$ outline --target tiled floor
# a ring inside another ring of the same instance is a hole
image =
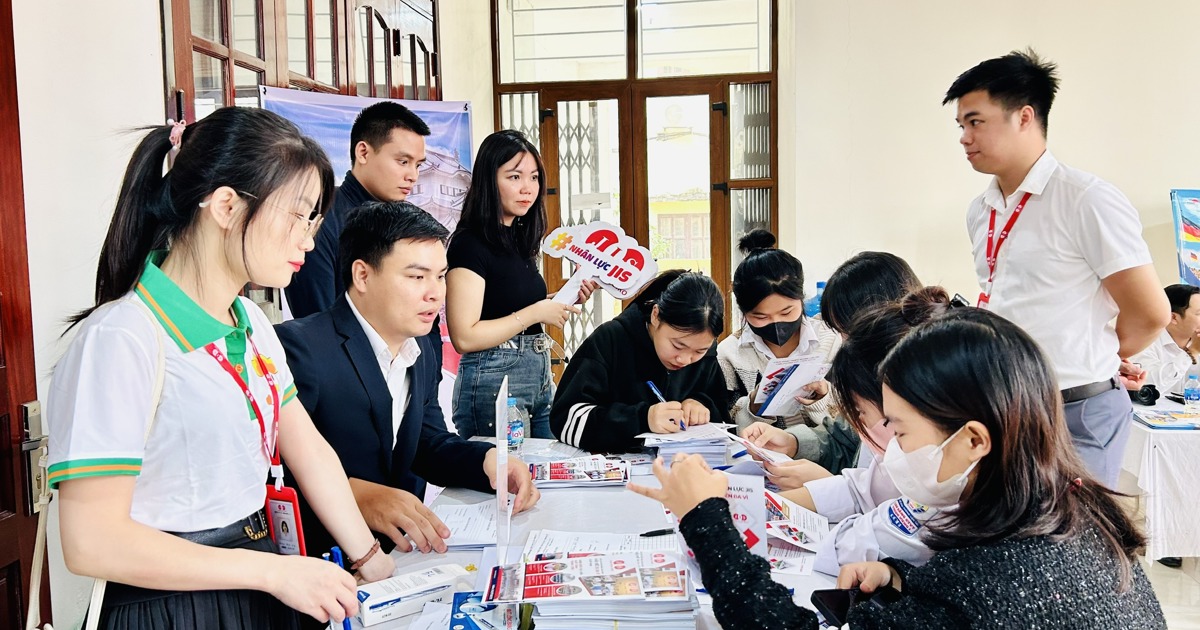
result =
[[[1200,583],[1192,576],[1197,574],[1197,559],[1187,559],[1183,569],[1172,569],[1155,562],[1142,562],[1163,610],[1170,630],[1200,630]]]

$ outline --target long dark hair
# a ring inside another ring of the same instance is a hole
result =
[[[797,258],[786,251],[774,248],[777,238],[767,230],[757,228],[739,239],[739,248],[745,256],[734,272],[732,288],[739,309],[744,313],[752,311],[762,300],[771,295],[778,294],[791,299],[804,300],[804,277],[802,265]]]
[[[464,201],[460,221],[455,232],[469,231],[478,235],[490,246],[502,251],[511,251],[525,259],[533,260],[537,255],[547,227],[545,204],[546,178],[543,163],[536,147],[519,131],[505,130],[491,134],[481,143],[474,165],[472,179]],[[510,230],[503,225],[500,194],[496,178],[502,166],[521,153],[530,153],[537,165],[539,180],[539,193],[526,215],[515,220]]]
[[[170,126],[150,127],[132,155],[123,180],[112,219],[100,255],[96,279],[94,305],[69,319],[73,326],[100,306],[119,298],[134,288],[150,252],[186,242],[197,222],[199,204],[218,187],[227,186],[246,195],[247,210],[242,225],[243,257],[247,227],[255,218],[266,197],[315,168],[321,180],[322,194],[315,212],[324,213],[333,196],[333,176],[329,160],[320,146],[283,117],[262,109],[231,107],[219,109],[200,121],[187,126],[170,170],[163,174],[164,162],[172,147]]]
[[[699,273],[676,269],[662,272],[642,289],[633,299],[635,305],[643,310],[648,318],[652,306],[658,306],[659,320],[675,329],[691,334],[707,332],[718,338],[724,330],[724,300],[718,287],[711,279]]]
[[[972,419],[984,424],[991,436],[993,449],[978,464],[974,479],[964,491],[957,506],[930,524],[924,540],[931,549],[940,550],[992,543],[1005,539],[1047,536],[1056,542],[1079,536],[1094,526],[1121,566],[1120,590],[1128,589],[1135,552],[1146,541],[1114,497],[1118,496],[1091,477],[1076,453],[1066,425],[1059,388],[1047,359],[1032,339],[1016,325],[986,310],[964,307],[913,331],[893,349],[881,367],[881,378],[888,387],[949,435]]]
[[[848,336],[834,357],[829,377],[836,399],[842,403],[847,421],[858,434],[873,443],[861,418],[861,410],[854,404],[855,396],[882,411],[882,384],[879,377],[879,368],[890,350],[916,326],[923,324],[944,313],[949,308],[950,298],[944,288],[933,286],[912,293],[897,301],[880,304],[870,308],[857,317],[848,332]],[[882,450],[887,444],[874,444]]]
[[[855,316],[863,310],[873,305],[897,299],[912,291],[920,289],[921,284],[910,266],[900,257],[884,252],[867,251],[850,258],[837,268],[828,280],[821,302],[822,320],[835,331],[843,333],[848,330]]]

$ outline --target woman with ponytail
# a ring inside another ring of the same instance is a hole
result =
[[[48,397],[50,484],[59,490],[63,552],[71,572],[110,581],[98,614],[101,629],[191,627],[235,629],[299,627],[298,610],[322,622],[356,613],[355,578],[329,561],[279,553],[264,516],[268,474],[282,488],[282,458],[320,518],[367,581],[389,577],[395,565],[378,547],[359,512],[336,454],[318,434],[300,403],[280,344],[264,313],[238,293],[249,282],[282,289],[302,264],[333,192],[332,171],[321,147],[284,119],[263,109],[222,108],[193,125],[151,128],[137,147],[127,169],[99,262],[94,304],[73,318],[74,337],[54,372]],[[164,175],[164,162],[172,151],[175,159]]]
[[[886,585],[901,592],[897,601],[851,607],[847,627],[853,630],[895,628],[1092,628],[1098,630],[1165,629],[1162,610],[1136,556],[1145,540],[1113,493],[1088,473],[1072,444],[1064,417],[1059,387],[1046,357],[1029,335],[1010,322],[983,309],[959,308],[913,330],[888,354],[881,367],[883,413],[894,432],[881,462],[901,491],[919,504],[945,510],[926,526],[924,541],[938,553],[923,567],[895,559],[846,565],[840,572],[837,586],[872,593]],[[658,461],[654,463],[661,489],[629,485],[636,492],[659,500],[680,518],[680,530],[695,555],[721,627],[744,629],[818,629],[816,614],[795,604],[789,590],[771,579],[769,563],[749,552],[728,513],[725,476],[709,469],[699,456],[679,456],[668,472]]]
[[[728,408],[724,380],[718,367],[714,345],[724,326],[723,299],[714,281],[698,273],[670,270],[651,281],[615,319],[598,327],[581,345],[564,372],[550,412],[550,424],[555,436],[564,442],[592,452],[625,452],[639,445],[636,436],[644,432],[675,433],[693,425],[728,421]]]

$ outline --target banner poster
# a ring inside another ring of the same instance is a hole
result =
[[[472,166],[471,103],[464,101],[418,101],[373,98],[260,86],[261,108],[277,113],[297,125],[303,133],[315,139],[324,149],[332,164],[336,184],[340,185],[351,164],[350,132],[354,121],[363,108],[381,101],[392,100],[403,105],[415,113],[430,127],[431,135],[426,138],[426,159],[413,190],[406,200],[427,211],[452,232],[458,223],[463,202],[470,183]],[[443,342],[443,368],[451,377],[442,381],[444,391],[452,388],[460,357],[449,342],[443,309],[440,325]]]
[[[1200,286],[1200,189],[1171,189],[1171,202],[1176,241],[1177,258],[1181,282],[1195,286]]]

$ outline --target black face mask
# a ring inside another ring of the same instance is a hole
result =
[[[748,324],[751,330],[756,334],[764,341],[773,345],[780,346],[787,342],[801,327],[803,318],[799,316],[796,320],[788,322],[786,321],[776,322],[762,326],[756,326]]]

